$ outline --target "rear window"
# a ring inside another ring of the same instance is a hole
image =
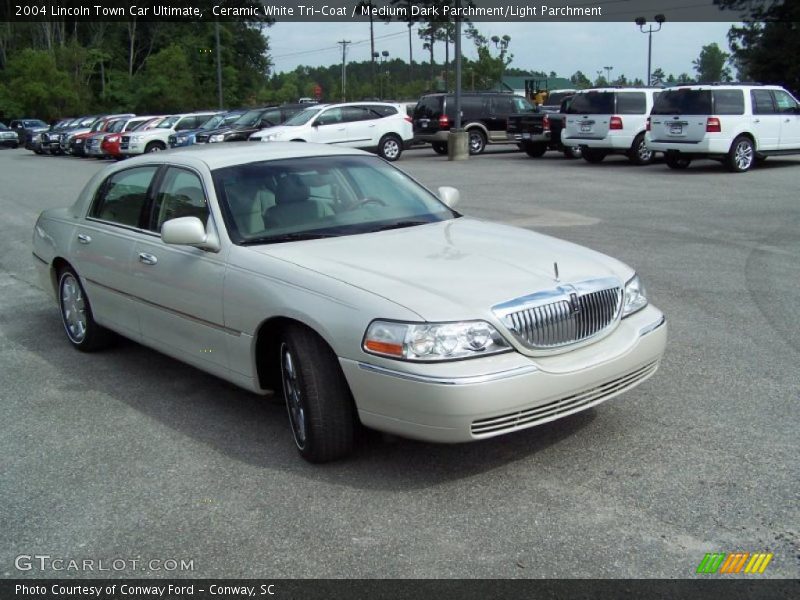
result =
[[[631,115],[635,114],[642,115],[646,113],[646,96],[644,92],[619,92],[617,95],[617,105],[616,114],[627,115],[625,114]]]
[[[611,92],[587,92],[585,93],[575,94],[570,105],[566,111],[570,114],[614,114],[614,94]]]
[[[391,106],[381,105],[366,105],[366,109],[367,108],[373,111],[382,117],[386,117],[398,114],[397,108]]]
[[[711,91],[705,90],[677,89],[679,90],[667,90],[660,94],[656,100],[653,108],[650,114],[657,115],[708,115],[712,114],[712,98]]]
[[[546,104],[551,105],[560,105],[563,100],[568,97],[573,95],[575,93],[570,91],[571,92],[558,92],[549,94],[547,98]]]
[[[744,95],[742,90],[715,90],[712,94],[714,105],[714,114],[721,115],[744,115]]]
[[[420,99],[414,110],[414,118],[438,118],[441,114],[442,96],[427,96]]]

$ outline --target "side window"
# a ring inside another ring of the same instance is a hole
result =
[[[169,167],[166,172],[158,191],[151,216],[149,229],[159,233],[164,222],[174,218],[193,216],[198,218],[206,225],[208,218],[208,208],[202,184],[198,175],[191,171],[176,167]]]
[[[774,106],[771,93],[767,90],[751,90],[751,96],[753,107],[753,114],[774,114],[777,112]]]
[[[716,90],[712,92],[714,103],[714,113],[720,115],[744,115],[744,98],[742,90]]]
[[[490,99],[491,112],[496,115],[508,115],[515,112],[513,98],[501,96],[495,96]]]
[[[617,92],[617,108],[616,113],[623,115],[642,115],[646,113],[646,94],[643,92]]]
[[[147,193],[158,167],[154,165],[128,169],[114,174],[101,186],[89,216],[114,223],[132,227],[139,227],[141,222],[142,214],[147,202]]]
[[[323,112],[317,119],[316,123],[319,125],[331,125],[341,123],[343,119],[342,112],[342,108],[333,108]]]
[[[379,118],[390,116],[398,114],[398,110],[393,106],[375,105],[367,105],[366,108],[377,114]],[[375,118],[374,116],[369,118]]]
[[[780,90],[776,90],[773,92],[778,112],[785,114],[797,114],[798,103],[791,95],[784,91]]]
[[[195,117],[191,116],[187,116],[179,120],[175,127],[175,130],[178,131],[188,130],[193,128],[196,121]]]
[[[533,111],[534,107],[524,98],[518,96],[514,96],[513,100],[514,104],[514,112],[520,113]]]
[[[351,106],[342,108],[344,122],[349,122],[364,121],[377,118],[375,114],[365,108],[356,106]]]

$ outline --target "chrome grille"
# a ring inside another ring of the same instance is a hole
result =
[[[519,342],[528,348],[546,350],[559,348],[593,338],[611,327],[616,321],[620,313],[623,296],[623,289],[616,280],[601,279],[561,286],[555,290],[542,292],[493,307],[493,311]]]
[[[497,416],[476,420],[471,425],[471,432],[475,438],[489,437],[531,427],[563,417],[597,405],[615,395],[631,389],[652,375],[660,365],[656,360],[633,371],[589,389],[574,393],[535,407]]]

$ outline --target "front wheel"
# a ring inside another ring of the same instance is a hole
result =
[[[296,324],[285,331],[280,346],[280,368],[283,392],[293,437],[300,454],[309,462],[326,462],[341,458],[351,453],[354,446],[356,423],[354,407],[348,386],[335,355],[328,345],[312,331]]]
[[[441,142],[432,142],[432,147],[435,152],[440,155],[446,155],[448,152],[448,148],[447,143]]]
[[[487,143],[487,139],[484,133],[477,129],[472,129],[468,131],[468,139],[469,155],[478,155],[484,152]]]
[[[644,133],[641,133],[636,136],[630,149],[628,155],[630,162],[639,166],[646,165],[652,163],[654,159],[654,152],[648,149],[646,143]]]
[[[681,157],[680,154],[669,152],[665,156],[665,161],[667,165],[670,169],[681,170],[688,168],[691,163],[692,162],[690,158]]]
[[[387,134],[380,139],[378,150],[378,154],[387,161],[395,161],[399,159],[402,153],[403,147],[402,140],[397,136],[393,134]]]
[[[734,141],[725,160],[725,164],[730,172],[744,172],[750,169],[753,165],[755,161],[755,150],[752,140],[746,136],[739,136]]]
[[[166,148],[162,143],[158,142],[150,142],[145,148],[145,153],[149,153],[162,151],[166,149]]]
[[[590,163],[595,164],[599,163],[603,161],[607,154],[605,151],[592,148],[582,148],[582,158],[586,161]]]
[[[547,144],[543,143],[528,143],[523,146],[525,151],[528,156],[534,158],[538,158],[543,156],[547,150]]]
[[[58,285],[59,306],[63,323],[68,340],[73,347],[79,350],[88,352],[100,349],[108,345],[112,337],[112,333],[95,322],[89,301],[75,271],[70,268],[66,268],[59,272]]]

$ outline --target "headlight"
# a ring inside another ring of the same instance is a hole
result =
[[[104,141],[111,143],[115,143],[119,141],[119,137],[121,137],[117,135],[113,135],[105,139]]]
[[[75,139],[74,141],[76,145],[82,144],[84,141],[83,139],[77,138],[79,139]]]
[[[370,324],[365,334],[362,345],[365,352],[377,355],[417,362],[442,361],[483,356],[507,351],[511,348],[493,326],[485,321],[472,321],[448,323],[407,323],[376,320]]]
[[[218,134],[210,136],[209,141],[210,142],[214,143],[219,142],[223,142],[225,138],[225,134]]]
[[[638,276],[634,275],[626,284],[625,289],[622,319],[646,307],[648,303],[646,296],[646,291]]]
[[[186,136],[181,136],[176,138],[176,143],[181,143],[181,144],[186,142],[187,138]]]

